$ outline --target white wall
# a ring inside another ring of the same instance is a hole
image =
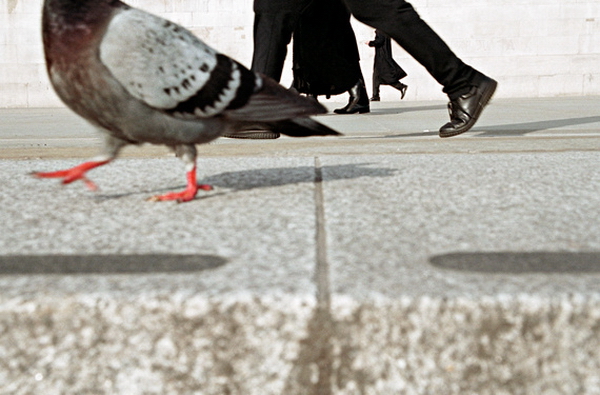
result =
[[[600,0],[413,0],[412,3],[420,14],[444,39],[463,60],[500,81],[497,97],[537,97],[564,95],[600,95]],[[61,105],[49,85],[43,62],[40,26],[40,13],[42,0],[0,0],[0,107],[36,107]],[[248,65],[252,55],[252,0],[130,0],[130,4],[158,14],[184,25],[215,48]],[[394,56],[410,75],[403,81],[410,86],[406,100],[444,99],[440,86],[411,58],[401,48],[394,46]],[[361,64],[370,91],[373,50],[363,43],[373,38],[373,29],[354,21],[362,59]],[[382,100],[397,99],[397,94],[392,88],[382,87]],[[287,86],[291,81],[291,65],[288,61],[282,83]],[[346,99],[343,94],[335,99],[341,101]]]

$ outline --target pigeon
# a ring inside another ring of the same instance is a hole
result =
[[[321,104],[285,88],[266,76],[248,69],[238,62],[212,48],[182,26],[116,0],[45,0],[43,5],[42,32],[47,71],[52,85],[60,99],[71,109],[103,133],[104,143],[101,155],[67,170],[33,173],[40,178],[60,178],[64,185],[80,179],[93,191],[98,187],[85,175],[88,171],[111,162],[125,145],[149,143],[168,146],[186,164],[187,186],[183,191],[154,196],[150,200],[183,202],[193,200],[199,190],[211,190],[211,186],[196,183],[196,145],[207,143],[224,135],[233,136],[255,130],[263,130],[295,137],[337,135],[341,134],[309,117],[327,111]]]

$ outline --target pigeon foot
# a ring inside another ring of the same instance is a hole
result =
[[[62,178],[62,184],[68,184],[78,180],[82,180],[90,190],[95,191],[98,189],[97,185],[85,176],[86,172],[94,168],[107,164],[110,160],[105,160],[103,161],[88,161],[69,169],[51,172],[33,172],[32,175],[38,178]]]
[[[195,168],[187,173],[187,186],[185,190],[180,192],[171,192],[166,194],[154,196],[149,198],[148,201],[156,202],[161,201],[177,201],[178,203],[187,202],[193,200],[196,195],[198,190],[203,190],[208,191],[213,189],[212,185],[202,184],[197,184],[196,179],[196,168]]]
[[[198,190],[202,190],[209,191],[213,189],[211,185],[201,184],[190,187],[189,185],[184,191],[178,192],[172,192],[165,194],[161,195],[157,195],[149,198],[148,201],[156,202],[161,201],[176,201],[179,203],[187,202],[193,200],[196,195]]]

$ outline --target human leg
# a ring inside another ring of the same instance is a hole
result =
[[[398,81],[395,83],[390,85],[399,91],[400,91],[401,95],[401,100],[404,98],[408,87],[407,85],[399,81]]]
[[[278,12],[260,13],[256,12],[254,22],[254,48],[251,69],[264,74],[279,82],[281,78],[283,67],[287,53],[287,46],[290,42],[297,18],[293,13],[287,12],[276,13]]]
[[[431,75],[443,86],[443,91],[450,97],[450,111],[451,121],[440,129],[440,137],[447,137],[463,133],[469,130],[476,122],[483,109],[488,103],[497,86],[496,82],[463,62],[454,54],[446,44],[419,16],[412,6],[404,0],[344,0],[354,16],[360,21],[385,32],[426,68]]]
[[[291,40],[292,35],[298,20],[299,12],[284,10],[280,11],[274,10],[266,11],[255,11],[255,16],[253,30],[254,47],[251,68],[254,71],[262,73],[278,82],[280,81],[287,52],[287,47]],[[275,139],[280,137],[279,132],[267,131],[245,131],[233,134],[227,134],[223,137],[233,138],[254,139]]]
[[[353,15],[359,20],[367,24],[384,31],[430,72],[429,73],[444,87],[444,92],[451,96],[464,93],[468,90],[470,83],[475,77],[477,72],[469,66],[463,63],[451,50],[446,44],[420,17],[409,2],[402,0],[345,0]]]
[[[378,73],[376,68],[373,69],[373,74],[372,81],[373,89],[371,101],[379,101],[380,99],[380,84],[379,73]]]

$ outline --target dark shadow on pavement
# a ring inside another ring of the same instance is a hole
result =
[[[448,105],[436,105],[424,106],[406,107],[384,108],[375,108],[371,104],[371,112],[367,115],[393,115],[421,111],[435,111],[439,110],[442,111],[446,111]]]
[[[295,184],[306,183],[313,183],[315,179],[315,167],[303,166],[305,167],[287,168],[278,168],[254,170],[247,170],[222,173],[214,176],[203,178],[202,183],[206,183],[217,187],[228,188],[236,190],[246,190],[258,188],[273,187]],[[370,163],[363,163],[359,164],[347,164],[328,166],[323,166],[321,169],[323,176],[323,180],[326,182],[345,179],[355,179],[365,177],[389,177],[396,173],[397,169],[368,167]]]
[[[125,274],[179,273],[197,272],[217,268],[226,264],[227,260],[221,257],[212,255],[145,254],[137,255],[118,254],[93,255],[16,255],[0,256],[0,275],[54,275]]]
[[[429,259],[430,264],[438,268],[466,272],[505,274],[551,273],[574,274],[581,274],[600,273],[600,252],[545,252],[460,252],[434,256]]]
[[[300,167],[293,167],[245,170],[221,173],[213,176],[202,178],[198,182],[202,184],[209,184],[216,188],[224,188],[237,191],[305,183],[313,183],[315,179],[315,168],[311,166],[302,166]],[[358,164],[348,164],[324,166],[321,169],[325,182],[346,179],[355,179],[365,177],[390,177],[396,173],[398,169],[369,167],[370,163],[360,163]],[[186,185],[179,185],[152,191],[145,190],[136,192],[110,195],[102,194],[93,195],[96,200],[106,200],[120,198],[133,195],[159,193],[165,191],[175,191],[184,189]],[[223,195],[223,192],[211,192],[205,197],[213,197]],[[203,198],[202,190],[195,199]]]
[[[563,127],[595,123],[600,123],[600,116],[587,117],[530,122],[511,124],[496,125],[490,126],[476,126],[471,130],[465,134],[474,137],[498,137],[521,136],[531,133],[546,130]],[[430,136],[438,136],[438,131],[432,131],[413,133],[407,133],[390,135],[375,137],[368,137],[369,139],[380,138],[404,138]]]
[[[371,104],[371,112],[363,114],[358,114],[344,115],[336,114],[332,112],[318,116],[317,119],[323,117],[341,117],[356,116],[365,117],[380,115],[394,115],[406,113],[410,112],[425,111],[440,110],[447,111],[447,105],[434,105],[424,106],[402,107],[404,106],[393,107],[377,108],[379,106]],[[329,109],[333,112],[333,107]],[[341,104],[340,107],[344,107]]]
[[[529,122],[513,124],[509,124],[481,127],[475,127],[471,132],[481,132],[476,137],[517,136],[544,130],[593,123],[600,123],[600,116],[592,116],[588,117],[561,119]]]

